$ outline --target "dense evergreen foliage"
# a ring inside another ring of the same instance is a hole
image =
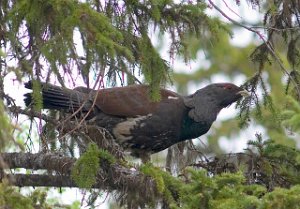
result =
[[[56,0],[0,0],[0,203],[0,208],[80,208],[78,201],[71,205],[61,205],[58,200],[47,199],[48,187],[79,187],[89,194],[85,204],[93,206],[105,191],[114,199],[111,208],[154,208],[158,207],[169,208],[300,208],[300,160],[299,141],[300,119],[300,79],[299,75],[300,57],[300,6],[298,0],[237,1],[205,1],[138,0],[120,1],[115,0],[93,1]],[[70,87],[82,85],[95,89],[144,83],[151,87],[149,94],[153,100],[160,100],[159,87],[174,83],[180,93],[188,93],[188,86],[214,81],[218,75],[229,81],[244,80],[244,86],[252,95],[235,106],[240,110],[238,117],[221,120],[206,137],[206,146],[198,140],[177,145],[168,150],[167,158],[163,152],[155,157],[152,163],[139,165],[127,157],[106,130],[78,121],[71,121],[69,116],[59,115],[55,112],[40,112],[42,104],[39,85],[33,83],[33,96],[37,102],[33,111],[15,105],[17,99],[8,92],[15,85],[30,80],[51,82]],[[241,153],[227,154],[219,142],[224,137],[232,139],[248,140],[248,147]],[[241,7],[258,11],[262,17],[256,23],[248,24],[240,13],[239,21],[233,20],[234,10]],[[241,29],[253,33],[253,39],[244,46],[235,46],[230,41],[232,36],[240,36]],[[209,65],[200,65],[196,71],[189,72],[189,63],[198,58]],[[187,64],[186,69],[174,72],[174,59],[181,59]],[[163,59],[159,49],[168,41],[168,60]],[[28,196],[13,186],[35,188]],[[240,135],[250,125],[252,134]],[[207,15],[215,10],[220,16]],[[153,44],[156,39],[160,43],[158,47]],[[36,189],[44,185],[47,189]],[[199,58],[199,52],[205,56]],[[259,134],[257,130],[265,130]]]

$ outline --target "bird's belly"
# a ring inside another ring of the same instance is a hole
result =
[[[134,117],[136,118],[128,118],[122,122],[118,123],[113,129],[112,132],[118,142],[124,147],[133,150],[143,150],[147,152],[153,153],[161,151],[178,142],[179,138],[180,128],[180,124],[177,124],[167,118],[163,120],[159,116],[148,114],[149,115]]]

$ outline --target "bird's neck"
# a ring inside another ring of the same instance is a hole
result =
[[[216,106],[213,103],[209,106],[203,106],[203,108],[201,108],[201,111],[195,111],[196,116],[197,114],[197,119],[199,119],[195,122],[204,122],[210,124],[211,124],[216,120],[219,113],[221,109],[220,108]]]
[[[193,96],[194,95],[190,96],[184,98],[184,103],[185,105],[188,109],[188,116],[193,120],[196,122],[204,122],[208,124],[209,124],[213,123],[216,119],[218,114],[222,108],[220,108],[217,104],[219,103],[210,96],[198,94],[199,95]]]

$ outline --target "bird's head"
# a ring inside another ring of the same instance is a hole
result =
[[[216,83],[209,85],[197,91],[196,94],[198,93],[203,96],[207,98],[207,100],[213,101],[215,104],[221,108],[227,107],[241,98],[247,96],[249,96],[249,92],[240,87],[237,86],[231,83]]]
[[[240,87],[230,83],[214,83],[196,91],[195,93],[184,98],[184,103],[189,109],[190,107],[189,113],[189,117],[198,122],[203,121],[207,121],[211,124],[216,118],[221,109],[227,107],[241,98],[245,96],[249,95],[249,93]]]

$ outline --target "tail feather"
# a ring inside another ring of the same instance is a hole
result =
[[[68,111],[72,112],[82,107],[81,111],[85,112],[89,111],[92,106],[92,103],[88,98],[89,95],[87,93],[80,91],[73,90],[49,84],[43,83],[41,83],[41,87],[43,102],[43,108],[46,109],[64,109]],[[24,95],[25,97],[24,101],[26,106],[30,106],[30,105],[34,104],[34,99],[32,95],[32,93],[28,93]],[[24,84],[25,88],[32,89],[33,87],[32,81],[30,81]]]

